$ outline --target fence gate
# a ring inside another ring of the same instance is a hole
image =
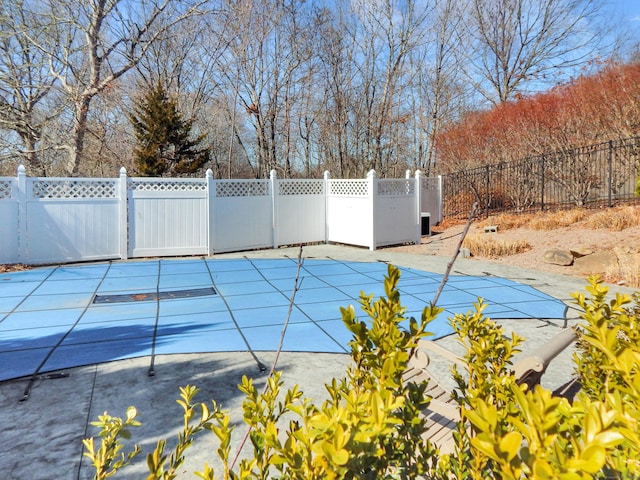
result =
[[[207,181],[203,179],[194,179],[130,178],[127,183],[128,211],[128,257],[135,257],[185,255],[206,255],[208,251],[208,210]]]

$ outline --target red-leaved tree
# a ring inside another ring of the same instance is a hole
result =
[[[518,160],[548,152],[565,150],[601,142],[640,135],[640,63],[625,64],[607,64],[595,75],[585,75],[543,93],[503,103],[490,110],[468,114],[458,123],[443,131],[436,137],[437,162],[440,172],[445,173],[475,166]]]

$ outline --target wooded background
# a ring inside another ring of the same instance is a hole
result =
[[[130,118],[139,101],[161,82],[208,157],[199,170],[212,169],[216,178],[266,178],[272,168],[283,178],[320,176],[325,169],[337,177],[363,177],[372,168],[382,177],[403,177],[406,168],[421,169],[427,176],[485,163],[494,163],[554,150],[637,135],[640,89],[637,44],[630,43],[615,12],[602,0],[338,0],[334,1],[254,0],[4,0],[0,2],[0,175],[15,175],[17,165],[26,164],[30,175],[113,176],[122,165],[135,175],[134,151],[137,144]]]

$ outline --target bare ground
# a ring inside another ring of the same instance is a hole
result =
[[[29,268],[30,267],[20,264],[0,264],[0,273],[4,273],[8,272],[19,271],[28,270]]]
[[[519,228],[493,233],[485,233],[483,228],[472,225],[468,234],[487,235],[488,240],[499,240],[506,241],[525,240],[530,246],[529,250],[519,254],[483,259],[508,265],[540,270],[550,273],[568,275],[586,279],[591,274],[600,274],[606,281],[637,288],[640,275],[640,225],[619,231],[585,229],[578,226],[561,227],[551,231],[543,231],[526,228]],[[407,245],[388,248],[390,250],[408,253],[453,256],[465,225],[456,225],[445,229],[434,229],[432,236],[422,237],[421,245]],[[602,261],[589,262],[589,266],[583,265],[562,266],[544,262],[543,257],[546,252],[553,249],[570,250],[589,253],[593,260],[598,258]]]

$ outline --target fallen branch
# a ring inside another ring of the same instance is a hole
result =
[[[457,246],[451,259],[448,263],[445,273],[432,301],[432,305],[436,305],[440,295],[445,285],[448,280],[450,273],[454,263],[458,256],[465,238],[468,232],[478,207],[478,202],[474,202],[468,217],[467,222],[462,232]]]
[[[302,244],[299,250],[297,262],[297,267],[292,294],[291,294],[287,313],[274,359],[268,374],[267,379],[273,375],[275,371],[283,345],[286,332],[290,319],[294,303],[295,296],[300,287],[299,276],[303,261],[302,257],[303,249]],[[249,425],[238,447],[230,464],[229,470],[233,469],[240,455],[242,450],[248,439],[252,429],[252,425]],[[269,383],[266,381],[262,392],[263,396],[267,391]]]

